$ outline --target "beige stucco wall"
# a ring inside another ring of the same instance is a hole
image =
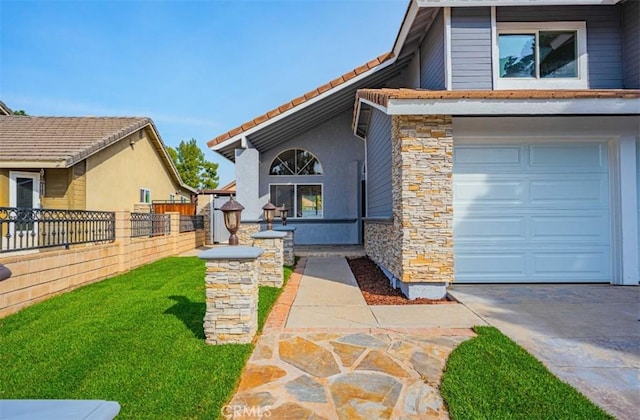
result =
[[[86,188],[86,208],[92,210],[132,210],[135,204],[140,202],[139,193],[140,188],[146,188],[151,190],[151,200],[170,200],[170,195],[182,189],[174,182],[159,153],[155,148],[146,131],[142,129],[143,137],[139,138],[139,131],[99,152],[87,159]],[[187,190],[182,193],[188,198]]]
[[[9,170],[5,169],[0,169],[0,206],[9,206]]]

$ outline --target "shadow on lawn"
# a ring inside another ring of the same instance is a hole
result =
[[[187,297],[173,295],[168,298],[177,302],[163,313],[173,315],[183,322],[186,327],[191,330],[196,338],[201,339],[205,339],[203,324],[203,320],[206,309],[206,304],[203,302],[196,302],[190,301]]]

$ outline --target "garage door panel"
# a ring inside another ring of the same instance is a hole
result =
[[[466,166],[474,168],[485,165],[494,168],[502,167],[511,168],[515,167],[518,168],[522,165],[522,146],[507,146],[499,145],[480,147],[473,145],[459,146],[454,157],[454,163],[462,172]]]
[[[581,206],[590,207],[593,205],[599,205],[606,206],[608,191],[607,184],[603,178],[590,178],[586,177],[582,179],[559,179],[537,180],[535,179],[530,181],[530,204],[548,204],[558,206]]]
[[[577,242],[582,244],[591,243],[595,245],[608,243],[609,228],[608,215],[578,216],[532,216],[531,221],[532,230],[531,235],[532,241],[548,241],[568,243]]]
[[[525,222],[523,217],[499,217],[489,216],[485,217],[480,216],[476,217],[467,217],[462,221],[455,225],[456,236],[456,240],[463,241],[501,241],[505,240],[520,241],[525,232]]]
[[[606,142],[529,143],[517,143],[512,145],[478,144],[454,145],[454,224],[455,280],[461,282],[605,282],[610,280],[610,233],[609,188]],[[461,149],[462,155],[455,159]]]
[[[594,250],[585,250],[563,251],[551,253],[545,252],[536,252],[532,253],[533,269],[532,278],[551,278],[555,277],[558,281],[572,280],[581,281],[598,280],[605,281],[609,280],[608,268],[609,254],[608,249],[604,249],[600,251]]]
[[[590,172],[598,171],[606,172],[607,168],[607,154],[603,144],[599,143],[571,143],[567,144],[534,144],[529,146],[529,163],[532,169],[541,168],[547,173],[552,168],[557,168],[565,172],[569,167],[574,172],[586,169]]]

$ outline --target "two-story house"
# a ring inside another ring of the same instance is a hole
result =
[[[518,283],[589,282],[637,285],[639,276],[638,200],[640,185],[640,3],[634,0],[411,0],[391,51],[314,90],[211,140],[209,147],[236,163],[237,198],[246,208],[245,219],[259,220],[261,206],[269,201],[292,208],[297,244],[364,243],[365,251],[409,297],[441,297],[449,283],[500,282]]]

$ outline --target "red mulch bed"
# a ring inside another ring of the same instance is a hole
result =
[[[361,258],[347,259],[350,267],[357,281],[365,300],[368,305],[398,305],[421,304],[438,304],[457,303],[454,301],[446,298],[437,300],[422,298],[411,300],[407,299],[399,289],[393,289],[388,278],[384,274],[376,264],[367,257],[359,257]]]

